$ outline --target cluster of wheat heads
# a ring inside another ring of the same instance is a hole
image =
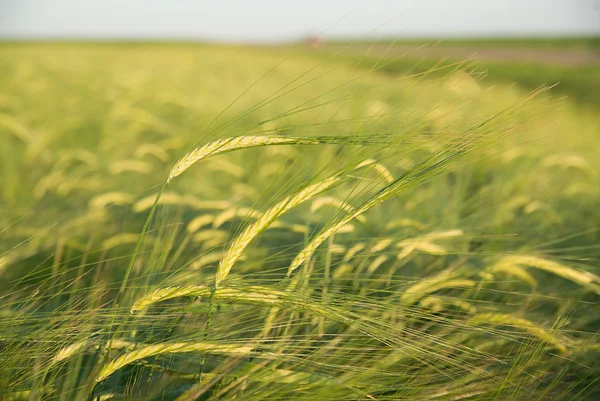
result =
[[[11,399],[137,399],[142,400],[249,399],[340,400],[573,399],[592,397],[597,388],[595,321],[591,316],[600,288],[599,277],[590,265],[598,248],[572,239],[594,236],[594,230],[565,224],[577,214],[557,214],[563,204],[584,206],[594,199],[595,168],[583,157],[553,155],[509,141],[527,132],[525,124],[548,104],[525,97],[490,98],[467,73],[455,71],[439,82],[413,76],[394,82],[336,66],[337,82],[324,70],[287,71],[276,81],[267,75],[256,85],[246,82],[248,103],[233,103],[180,159],[174,157],[197,138],[196,128],[207,102],[193,98],[183,87],[196,77],[194,56],[183,52],[179,92],[163,88],[150,70],[123,78],[115,89],[112,72],[98,71],[99,82],[68,81],[109,99],[104,122],[92,118],[105,104],[82,104],[84,121],[65,121],[70,127],[37,125],[35,117],[8,111],[0,121],[9,138],[5,140],[21,161],[5,162],[12,174],[2,177],[3,201],[14,214],[3,223],[7,237],[0,259],[3,287],[0,389]],[[540,178],[570,177],[571,190],[543,200],[535,197]],[[97,138],[81,139],[79,134],[95,124],[103,127]],[[227,57],[260,63],[262,56],[224,52]],[[17,68],[14,77],[43,79],[26,66]],[[43,85],[23,90],[25,99],[45,90]],[[32,190],[24,191],[15,176],[25,180]],[[218,63],[206,75],[220,76]],[[157,69],[161,62],[151,57],[148,64]],[[101,92],[103,78],[113,91]],[[255,98],[251,89],[262,88]]]

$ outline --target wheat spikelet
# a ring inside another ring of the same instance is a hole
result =
[[[254,201],[260,200],[262,196],[256,188],[244,182],[237,182],[232,185],[231,189],[233,194],[238,195],[241,197],[248,198]]]
[[[35,197],[39,199],[43,197],[48,191],[50,189],[58,187],[62,183],[64,183],[66,179],[61,171],[54,171],[41,178],[36,184],[33,191]]]
[[[339,177],[331,177],[318,183],[309,186],[303,189],[296,194],[286,198],[268,210],[259,218],[234,239],[220,263],[216,274],[215,281],[216,287],[226,277],[233,266],[253,239],[260,234],[275,220],[280,216],[292,208],[337,184],[342,179]]]
[[[177,162],[170,172],[167,182],[180,175],[194,164],[199,161],[218,154],[239,149],[263,146],[291,144],[316,144],[321,143],[316,140],[300,139],[300,138],[260,136],[241,136],[238,137],[223,139],[215,141],[198,148],[187,154]]]
[[[372,253],[376,253],[380,252],[384,250],[392,243],[393,239],[391,238],[383,238],[377,242],[370,248],[370,252]]]
[[[366,247],[367,246],[363,243],[359,243],[351,247],[346,254],[343,259],[343,262],[347,262],[352,259],[355,255]]]
[[[372,273],[382,264],[389,259],[388,258],[388,257],[384,255],[380,255],[367,267],[367,271],[370,273]]]
[[[375,100],[367,107],[366,111],[366,115],[370,117],[378,116],[382,116],[389,112],[390,106],[386,103],[380,100]]]
[[[433,232],[421,237],[416,238],[399,242],[396,246],[402,248],[402,252],[397,255],[397,259],[399,260],[403,259],[416,251],[420,251],[424,253],[436,255],[442,255],[448,253],[447,249],[439,245],[433,243],[430,241],[437,239],[449,238],[463,235],[462,230],[447,230],[449,231],[437,232]]]
[[[168,287],[156,290],[138,299],[131,309],[131,314],[146,309],[153,304],[161,301],[188,296],[201,297],[210,296],[212,290],[209,286],[199,285],[190,285],[186,286],[176,286]],[[275,302],[279,296],[285,296],[284,293],[279,292],[262,287],[253,286],[241,289],[225,288],[216,289],[214,296],[217,299],[230,299],[235,300],[236,296],[240,302],[251,303],[257,302],[271,304]]]
[[[259,173],[261,177],[265,177],[265,178],[278,173],[281,171],[285,171],[285,167],[279,162],[271,162],[263,164],[258,172]]]
[[[582,195],[587,196],[597,196],[599,192],[598,186],[593,184],[579,182],[577,183],[573,183],[568,186],[564,191],[565,195],[573,197],[577,197]]]
[[[447,253],[448,251],[443,247],[442,246],[425,241],[420,241],[415,244],[414,249],[422,252],[425,253],[437,255],[442,255]]]
[[[347,213],[350,213],[356,209],[347,203],[330,196],[325,196],[314,199],[311,205],[310,209],[313,213],[317,211],[324,206],[331,206],[336,208],[342,210]],[[366,218],[363,216],[358,216],[357,220],[362,222],[366,222]]]
[[[357,168],[368,166],[373,168],[383,178],[385,182],[390,183],[394,182],[395,179],[391,173],[386,167],[372,159],[367,159],[358,165]]]
[[[334,243],[330,245],[329,252],[332,254],[344,254],[346,251],[346,247],[342,246],[344,245]]]
[[[107,239],[102,242],[102,249],[110,249],[123,244],[134,244],[138,241],[139,234],[135,233],[121,233]]]
[[[416,248],[416,244],[410,243],[409,243],[402,246],[402,251],[396,255],[398,261],[402,260],[412,254],[413,252]]]
[[[19,391],[13,391],[9,394],[2,394],[5,396],[8,401],[19,401],[28,400],[32,398],[31,395],[36,393],[31,390],[23,390]]]
[[[65,347],[59,350],[55,355],[52,360],[51,364],[54,364],[69,358],[80,353],[80,351],[89,349],[94,350],[99,349],[99,344],[88,339],[76,342]],[[134,344],[130,342],[121,340],[116,340],[111,342],[110,347],[112,349],[119,349],[132,347]]]
[[[192,103],[191,99],[175,91],[168,91],[159,93],[156,97],[156,100],[166,105],[170,104],[178,106],[184,109],[188,108],[191,103]]]
[[[342,225],[336,232],[337,234],[350,233],[354,232],[355,231],[355,227],[353,224],[349,223]]]
[[[500,265],[521,265],[528,266],[549,272],[587,287],[591,289],[598,294],[600,294],[600,277],[590,272],[582,271],[577,270],[559,263],[538,257],[525,255],[513,255],[502,258],[498,263]]]
[[[307,311],[326,318],[339,322],[349,324],[352,320],[336,309],[330,306],[321,305],[310,300],[301,298],[289,293],[260,286],[248,286],[231,288],[223,287],[214,289],[208,286],[202,285],[189,285],[185,286],[175,286],[158,289],[142,297],[135,302],[130,311],[132,314],[141,311],[145,310],[155,303],[171,299],[190,296],[195,297],[208,297],[212,295],[215,300],[222,300],[234,303],[249,304],[256,304],[271,307],[282,307],[287,306],[300,311]]]
[[[191,220],[188,224],[186,228],[187,232],[191,234],[192,234],[199,230],[200,228],[209,224],[212,224],[215,218],[214,215],[210,214],[204,214],[199,216],[198,216]]]
[[[225,172],[231,175],[236,178],[242,178],[245,174],[245,169],[242,167],[226,159],[215,159],[208,164],[207,168],[214,171],[220,171]]]
[[[157,145],[161,146],[163,149],[168,150],[177,150],[181,149],[184,143],[183,139],[181,137],[177,136],[171,136],[173,137],[168,137],[157,141]]]
[[[211,229],[207,229],[196,233],[193,237],[193,242],[204,242],[204,243],[208,241],[217,240],[221,242],[225,241],[228,237],[228,232],[223,230]]]
[[[250,356],[254,349],[250,346],[242,346],[231,344],[218,344],[206,342],[184,342],[180,343],[166,343],[146,346],[137,350],[132,351],[106,364],[99,373],[96,379],[97,382],[102,381],[121,368],[135,361],[157,355],[179,353],[202,352],[229,355],[232,356]]]
[[[332,278],[337,279],[341,278],[342,277],[347,273],[349,273],[352,269],[353,267],[354,266],[348,263],[343,263],[333,271]]]
[[[194,260],[189,266],[189,270],[196,270],[208,265],[219,262],[223,255],[223,253],[219,251],[212,251],[214,252],[209,252]],[[242,257],[239,259],[241,260],[244,258]]]
[[[163,162],[167,162],[170,158],[170,157],[167,151],[157,144],[147,143],[148,144],[143,144],[137,148],[134,152],[134,156],[139,159],[141,159],[147,155],[152,155],[157,159]]]
[[[447,80],[445,84],[449,89],[459,95],[464,96],[474,96],[480,93],[481,89],[480,85],[474,77],[470,74],[464,71],[459,71],[452,74]]]
[[[231,206],[230,202],[224,201],[206,201],[200,200],[191,195],[183,196],[173,192],[164,192],[161,196],[158,205],[170,205],[189,206],[198,209],[225,209]],[[157,195],[149,195],[149,196],[142,198],[133,205],[132,210],[137,213],[150,209],[153,205]]]
[[[596,175],[596,171],[594,169],[584,158],[579,155],[570,154],[568,155],[553,155],[549,156],[542,160],[542,165],[545,167],[552,167],[556,166],[564,168],[573,168],[578,170],[590,176]]]
[[[158,204],[167,205],[186,205],[187,203],[181,195],[171,192],[166,192],[161,195],[161,197]],[[150,195],[143,198],[138,201],[133,205],[132,210],[137,213],[144,211],[151,208],[155,201],[157,195]]]
[[[9,115],[0,112],[0,124],[6,128],[17,138],[26,144],[33,142],[34,135],[19,122]]]
[[[297,255],[289,266],[287,274],[288,277],[303,263],[313,255],[316,250],[325,240],[345,226],[354,218],[370,208],[370,205],[356,210],[352,213],[346,215],[329,227],[323,230],[303,249]]]
[[[141,124],[164,132],[168,132],[170,127],[159,118],[157,116],[146,110],[135,107],[130,109],[128,118]]]
[[[434,296],[427,296],[420,301],[419,305],[426,308],[431,308],[434,312],[438,312],[446,308],[446,305],[451,305],[456,307],[470,314],[475,314],[477,311],[476,307],[475,307],[468,302],[460,299],[454,298],[449,298]]]
[[[499,272],[514,276],[529,284],[532,287],[537,287],[537,282],[526,270],[519,266],[514,264],[501,263],[499,262],[490,268],[490,271],[493,273]]]
[[[60,351],[56,353],[52,360],[52,364],[59,362],[68,358],[85,348],[89,345],[89,340],[82,340],[84,341],[79,341],[61,349]]]
[[[463,231],[459,229],[452,229],[454,230],[450,230],[438,232],[438,231],[427,234],[424,238],[425,238],[429,240],[434,240],[438,239],[455,237],[464,235]]]
[[[122,192],[109,192],[104,194],[96,196],[91,199],[88,204],[91,209],[95,209],[97,210],[102,209],[111,204],[118,205],[125,205],[133,203],[134,198],[132,195]]]
[[[243,218],[257,219],[263,214],[257,210],[250,208],[244,208],[231,208],[224,211],[220,214],[215,217],[213,223],[213,228],[219,228],[223,224],[228,221],[236,217]]]
[[[479,324],[484,323],[501,325],[514,326],[535,336],[542,341],[554,346],[558,350],[563,353],[567,351],[566,347],[560,340],[544,329],[537,326],[532,322],[526,319],[514,317],[508,314],[492,313],[484,313],[473,316],[470,321],[473,324]]]
[[[58,157],[54,168],[61,169],[65,169],[70,166],[74,162],[78,162],[83,163],[93,168],[98,167],[98,158],[95,154],[90,151],[83,149],[69,149],[71,150],[61,152]]]
[[[436,276],[423,279],[418,282],[404,291],[400,298],[400,303],[407,306],[415,303],[426,295],[445,288],[468,287],[472,287],[476,285],[476,281],[465,279],[456,279],[452,276],[447,274],[441,274]]]
[[[502,154],[501,158],[502,162],[506,163],[506,164],[510,163],[514,160],[518,159],[527,155],[526,149],[522,148],[515,148],[507,151]]]
[[[110,174],[116,175],[120,174],[124,172],[135,172],[144,174],[149,173],[152,169],[152,165],[146,162],[138,160],[121,160],[111,164],[109,167]]]
[[[298,253],[288,268],[287,278],[306,260],[312,257],[317,248],[328,238],[334,234],[351,221],[382,202],[398,193],[412,183],[425,178],[430,174],[453,160],[462,154],[462,152],[458,152],[429,165],[423,165],[411,175],[406,175],[383,188],[351,213],[347,214],[327,227],[323,228],[311,241],[308,245]]]

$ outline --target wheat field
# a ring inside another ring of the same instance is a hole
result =
[[[0,59],[0,395],[7,400],[591,400],[600,396],[600,267],[599,229],[600,225],[600,117],[570,101],[551,97],[545,86],[532,91],[486,81],[467,63],[445,64],[436,71],[392,76],[340,59],[245,47],[163,44],[4,44]]]

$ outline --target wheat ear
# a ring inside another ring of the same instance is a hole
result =
[[[245,148],[273,145],[296,144],[318,144],[322,142],[315,140],[287,137],[257,136],[241,136],[217,140],[195,149],[187,154],[176,163],[172,169],[168,178],[167,183],[184,172],[194,164],[199,161],[218,154]]]
[[[312,198],[316,195],[330,188],[341,181],[341,177],[331,177],[305,188],[294,195],[286,198],[278,203],[263,214],[253,223],[248,226],[241,234],[236,237],[229,247],[225,255],[219,264],[215,279],[215,285],[218,286],[225,278],[235,263],[242,255],[245,249],[251,242],[255,238],[259,235],[274,221],[280,216],[294,207]]]
[[[236,356],[249,356],[253,351],[253,347],[249,346],[242,346],[231,344],[218,344],[206,342],[183,342],[181,343],[166,343],[147,346],[127,353],[110,362],[103,367],[96,379],[97,382],[102,381],[121,368],[135,361],[153,356],[164,354],[196,352],[202,352],[213,353]]]

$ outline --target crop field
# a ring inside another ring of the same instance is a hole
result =
[[[186,44],[4,44],[0,46],[0,398],[10,400],[513,400],[594,400],[600,398],[600,119],[590,103],[556,97],[548,88],[491,83],[460,61],[389,75],[384,58],[357,67],[356,60],[278,49]]]
[[[570,39],[496,39],[427,41],[423,40],[379,41],[358,40],[353,42],[335,41],[325,43],[317,49],[311,49],[307,52],[314,55],[327,55],[336,54],[336,58],[343,58],[348,62],[353,61],[364,68],[377,66],[379,72],[390,74],[424,73],[468,59],[469,70],[480,76],[484,76],[487,83],[494,82],[510,85],[516,83],[524,89],[534,90],[544,84],[552,86],[550,92],[556,97],[566,96],[579,103],[579,106],[587,106],[597,110],[600,105],[600,38],[572,38]],[[286,47],[306,53],[308,49],[304,46],[295,45]],[[445,73],[447,69],[441,69],[440,73]]]

